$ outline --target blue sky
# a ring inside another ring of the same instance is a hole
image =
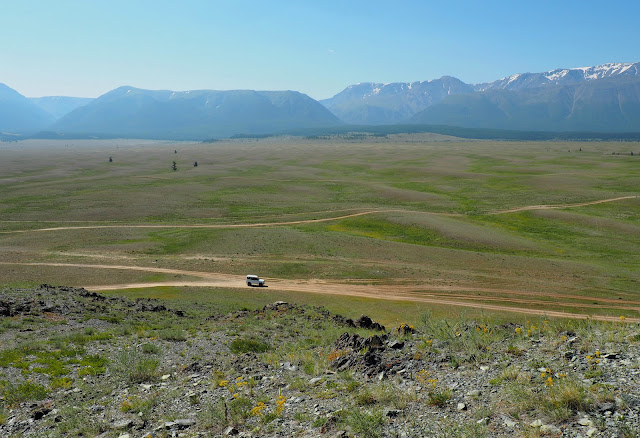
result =
[[[520,72],[539,72],[561,67],[577,67],[613,62],[640,62],[640,1],[567,1],[563,0],[463,1],[382,1],[228,0],[224,1],[102,0],[0,0],[0,81],[27,96],[62,95],[95,97],[123,84],[150,89],[224,89],[298,90],[318,99],[330,97],[352,83],[429,80],[449,74],[469,83],[485,82]]]

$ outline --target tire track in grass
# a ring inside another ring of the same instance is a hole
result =
[[[430,212],[399,209],[377,209],[340,216],[325,218],[288,221],[250,223],[228,224],[185,224],[181,225],[171,224],[135,224],[70,226],[52,227],[23,230],[0,231],[0,234],[5,234],[39,232],[67,230],[96,229],[125,228],[141,228],[156,229],[179,228],[210,228],[215,229],[254,228],[276,226],[281,226],[316,223],[333,221],[374,214],[394,212],[407,213],[418,213],[445,216],[463,216],[463,214],[455,213]],[[536,205],[520,207],[506,210],[502,210],[486,213],[492,215],[512,213],[523,211],[580,207],[615,201],[638,198],[638,196],[624,196],[581,203],[569,204],[543,205]]]
[[[630,199],[634,199],[640,196],[632,195],[634,196],[626,196],[599,200],[581,203],[566,204],[562,204],[536,205],[520,207],[504,210],[497,211],[489,213],[493,215],[502,214],[512,213],[524,211],[535,210],[557,209],[564,208],[571,208],[587,206],[623,200]]]

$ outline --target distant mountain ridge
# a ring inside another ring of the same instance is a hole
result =
[[[43,129],[54,121],[54,117],[22,95],[4,84],[0,83],[0,133],[11,134],[28,134]]]
[[[350,86],[330,99],[319,101],[343,121],[354,124],[376,124],[399,123],[407,120],[421,110],[442,100],[448,95],[474,92],[473,87],[453,77],[445,76],[441,78],[428,81],[383,84],[379,83],[361,83]]]
[[[200,139],[231,136],[237,134],[264,134],[302,127],[306,128],[332,126],[342,124],[339,119],[316,101],[301,93],[293,91],[262,91],[244,90],[222,91],[200,90],[178,92],[166,90],[145,90],[126,86],[110,91],[84,106],[78,108],[63,117],[50,128],[54,132],[75,135],[115,136],[145,138],[188,139]]]
[[[411,119],[411,123],[446,125],[470,128],[479,128],[548,131],[636,132],[640,132],[640,77],[609,77],[593,81],[576,83],[569,85],[547,86],[514,90],[504,89],[493,89],[483,92],[454,96],[428,108],[417,114]]]
[[[527,88],[533,88],[550,85],[570,85],[600,79],[617,77],[636,76],[640,76],[640,62],[635,63],[611,63],[590,67],[586,67],[566,69],[557,69],[541,73],[519,73],[488,83],[474,85],[475,91],[485,91],[494,89],[521,90]]]
[[[640,62],[634,63],[610,63],[597,66],[568,69],[558,69],[542,73],[519,73],[488,83],[470,85],[452,77],[445,77],[431,81],[386,84],[366,83],[351,85],[333,97],[320,101],[345,122],[357,124],[386,124],[403,123],[442,124],[462,127],[537,130],[565,130],[569,129],[606,131],[627,130],[640,131],[636,107],[640,102],[633,86],[628,82],[640,79]],[[574,98],[566,87],[572,87],[585,95]],[[578,104],[568,108],[564,107],[569,103]]]
[[[93,98],[72,97],[64,96],[45,96],[47,97],[29,98],[28,99],[47,112],[52,115],[55,119],[59,119],[73,110],[79,107],[87,104],[94,100]]]
[[[558,69],[540,73],[519,73],[491,82],[479,84],[467,84],[456,78],[449,76],[427,81],[388,83],[362,83],[351,85],[331,98],[318,102],[297,91],[265,91],[243,90],[222,91],[198,90],[177,92],[168,90],[145,90],[126,86],[115,89],[95,99],[54,96],[28,99],[4,84],[0,84],[0,138],[13,138],[28,135],[67,137],[125,137],[192,140],[229,137],[236,135],[269,135],[287,132],[302,132],[351,124],[354,128],[377,125],[438,125],[474,129],[540,131],[552,132],[569,131],[612,133],[640,132],[640,62],[632,63],[611,63],[590,67]]]

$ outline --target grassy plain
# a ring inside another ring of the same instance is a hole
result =
[[[0,284],[66,284],[76,286],[194,283],[220,275],[237,275],[239,287],[245,273],[258,273],[272,286],[265,290],[216,287],[187,287],[124,289],[110,292],[183,299],[189,294],[213,299],[244,300],[258,305],[278,299],[319,304],[354,317],[363,312],[386,322],[416,320],[427,307],[439,312],[478,312],[483,305],[502,306],[504,311],[484,310],[498,315],[511,308],[615,316],[638,317],[640,306],[640,197],[572,208],[569,204],[640,195],[640,144],[620,142],[514,142],[462,141],[408,134],[382,138],[305,140],[285,138],[223,141],[209,144],[178,143],[125,140],[59,141],[34,140],[0,145]],[[324,284],[347,291],[369,284],[369,294],[398,295],[398,300],[374,301],[371,296],[323,295]],[[511,209],[540,205],[564,205],[568,207],[504,212]],[[136,266],[153,270],[104,269],[96,265]],[[170,170],[175,159],[178,171]],[[369,214],[332,219],[358,213]],[[290,287],[296,282],[307,286]]]

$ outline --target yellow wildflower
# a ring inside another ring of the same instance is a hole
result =
[[[264,402],[258,402],[258,404],[250,410],[251,415],[255,416],[259,416],[262,415],[262,411],[266,408],[266,406]]]

